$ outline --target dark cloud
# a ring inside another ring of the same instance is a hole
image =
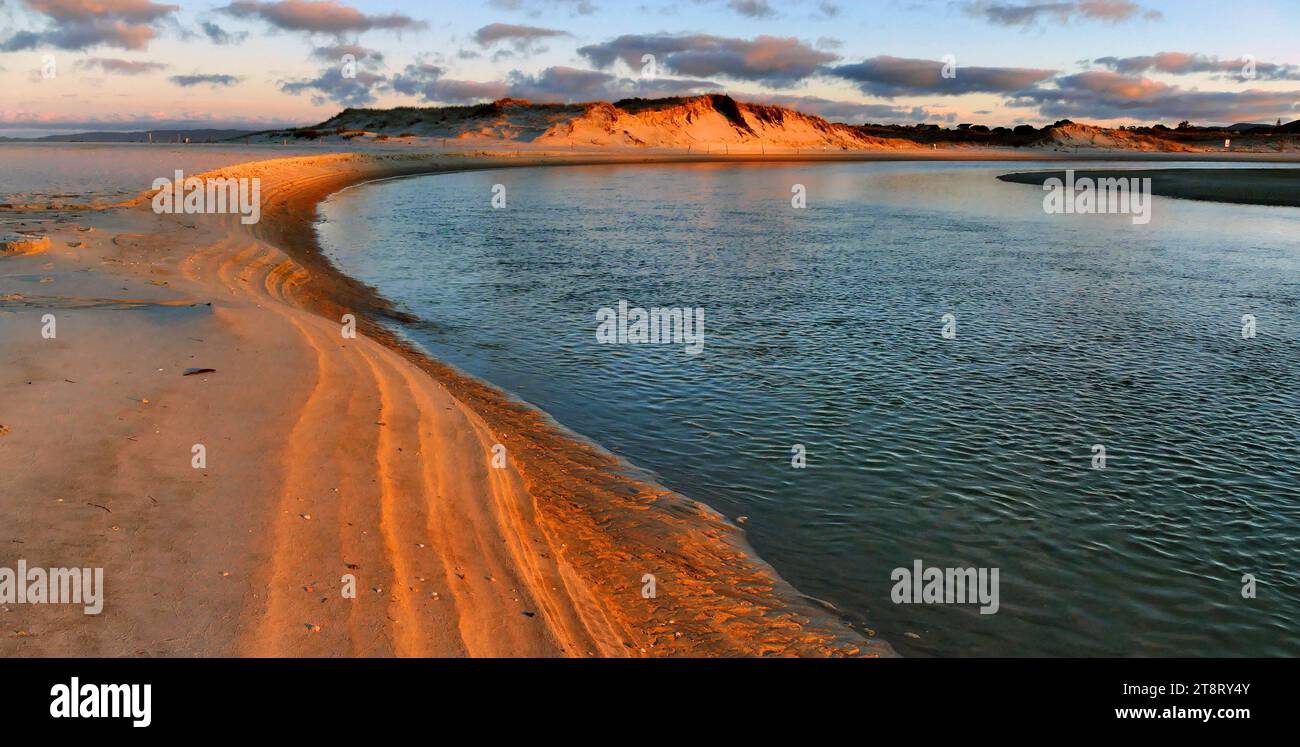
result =
[[[586,101],[605,98],[611,84],[616,80],[615,76],[601,72],[560,66],[548,68],[537,74],[526,74],[519,71],[512,72],[509,78],[511,85],[511,94],[523,98],[551,101]]]
[[[1114,119],[1132,119],[1150,121],[1186,121],[1226,123],[1256,120],[1270,120],[1275,117],[1286,116],[1300,96],[1300,91],[1267,91],[1254,89],[1240,92],[1191,90],[1141,77],[1106,71],[1090,71],[1056,79],[1054,88],[1038,87],[1021,92],[1008,103],[1012,106],[1034,106],[1047,118]]]
[[[426,28],[428,24],[399,13],[370,15],[334,0],[278,0],[270,2],[261,2],[257,0],[238,0],[216,10],[238,18],[257,18],[281,30],[338,35],[375,30],[414,30]]]
[[[813,96],[784,95],[744,96],[745,101],[781,106],[824,118],[831,121],[855,124],[872,123],[902,123],[924,121],[931,118],[930,112],[922,107],[914,107],[832,100]]]
[[[375,102],[375,92],[385,90],[388,86],[388,80],[382,75],[366,71],[356,71],[354,76],[345,76],[340,66],[326,68],[317,78],[279,82],[280,91],[294,95],[311,94],[312,103],[319,106],[331,101],[348,106],[363,106]]]
[[[775,16],[775,12],[766,0],[728,0],[728,6],[734,11],[743,16],[751,18],[769,18]]]
[[[1013,93],[1052,77],[1056,71],[1040,69],[963,66],[955,65],[952,77],[943,77],[945,62],[939,61],[879,56],[861,62],[826,68],[825,73],[852,81],[865,93],[890,98],[903,95],[921,94],[958,95],[980,92]]]
[[[47,19],[49,27],[38,31],[19,31],[0,44],[0,52],[10,52],[45,47],[52,47],[67,50],[81,50],[102,46],[133,50],[145,49],[157,35],[157,26],[177,10],[179,6],[155,3],[150,0],[23,0],[26,7]]]
[[[176,75],[169,78],[171,82],[179,86],[188,87],[203,85],[214,87],[228,87],[237,84],[242,79],[236,76],[221,74],[193,74],[191,75]]]
[[[1300,67],[1263,62],[1254,62],[1249,67],[1247,58],[1221,59],[1215,56],[1180,52],[1162,52],[1154,55],[1126,57],[1104,57],[1093,60],[1094,64],[1103,66],[1112,71],[1125,74],[1135,74],[1155,72],[1177,75],[1207,73],[1244,81],[1253,79],[1274,80],[1300,80]]]
[[[393,78],[392,87],[398,93],[419,96],[423,101],[453,104],[477,103],[506,97],[527,99],[540,102],[581,102],[599,100],[610,101],[632,97],[680,96],[720,90],[720,86],[712,81],[674,78],[638,79],[623,78],[604,72],[560,66],[551,67],[533,75],[515,70],[502,81],[479,82],[444,78],[445,69],[431,64],[408,65],[403,72]]]
[[[76,63],[76,68],[84,70],[97,69],[105,73],[121,75],[137,75],[164,70],[170,67],[164,63],[141,61],[135,61],[113,58],[87,58]]]
[[[998,0],[975,0],[963,3],[963,9],[967,14],[987,21],[995,25],[1027,27],[1046,22],[1067,23],[1076,20],[1102,21],[1114,24],[1134,19],[1157,20],[1163,16],[1159,11],[1147,9],[1132,0],[1065,0],[1053,2],[1035,2],[1031,0],[1020,2],[1002,2]]]
[[[614,101],[625,98],[642,97],[686,96],[722,89],[717,83],[705,80],[674,78],[635,79],[619,77],[602,72],[558,66],[548,68],[535,75],[513,72],[509,75],[511,96],[537,101],[556,102]]]
[[[220,45],[228,45],[242,43],[248,36],[248,32],[242,32],[232,33],[228,32],[219,25],[210,21],[203,21],[200,25],[203,32],[212,43]]]
[[[447,69],[428,63],[418,63],[407,66],[401,73],[394,76],[391,82],[393,90],[402,94],[416,96],[427,102],[437,102],[451,104],[465,104],[497,99],[506,96],[509,90],[509,84],[501,81],[483,82],[450,79],[444,78]]]
[[[357,62],[368,61],[382,64],[384,57],[381,52],[356,44],[341,43],[313,48],[311,53],[313,58],[326,62],[340,62],[344,55],[351,55]]]
[[[828,18],[832,18],[839,15],[841,8],[835,3],[825,0],[818,3],[817,12],[821,17]]]
[[[533,26],[499,23],[494,23],[478,29],[474,36],[476,42],[482,47],[487,47],[502,42],[511,43],[518,51],[525,51],[531,49],[536,42],[543,39],[570,36],[567,32],[559,30]]]
[[[605,43],[581,47],[577,51],[599,68],[606,69],[619,59],[632,69],[641,70],[643,54],[654,55],[658,68],[680,75],[695,77],[720,76],[778,86],[795,84],[812,75],[821,66],[839,59],[837,55],[817,49],[795,38],[759,36],[751,40],[704,35],[653,34],[649,35],[624,35]]]

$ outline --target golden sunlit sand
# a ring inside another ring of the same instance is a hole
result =
[[[748,549],[741,530],[706,507],[644,480],[605,451],[562,430],[544,414],[421,354],[378,323],[401,315],[370,288],[338,272],[318,251],[313,224],[317,202],[334,191],[366,180],[471,169],[598,163],[934,158],[928,149],[855,154],[711,157],[680,154],[498,154],[340,153],[255,162],[207,173],[206,178],[260,178],[262,220],[245,226],[238,215],[155,214],[150,194],[52,226],[44,253],[2,257],[5,274],[42,276],[29,292],[8,295],[0,329],[9,356],[0,387],[7,392],[0,449],[0,526],[30,564],[103,566],[107,585],[104,612],[95,618],[56,604],[5,610],[0,655],[515,656],[892,655],[891,646],[842,624],[832,610],[800,595]],[[991,150],[950,151],[937,157],[988,160],[1041,158],[1044,154]],[[41,338],[43,312],[56,315],[57,337]],[[353,339],[342,334],[344,314],[354,314],[359,334]],[[491,466],[496,445],[505,446],[506,468]],[[205,467],[191,464],[196,443],[205,448]]]
[[[819,605],[802,598],[749,551],[739,530],[703,506],[636,478],[606,452],[560,431],[546,416],[409,349],[372,321],[392,311],[369,289],[335,272],[316,252],[310,219],[319,198],[353,182],[407,173],[522,165],[521,159],[349,154],[260,162],[219,172],[262,179],[263,221],[244,227],[237,216],[155,214],[146,195],[80,224],[64,223],[49,235],[54,248],[43,255],[5,258],[5,272],[48,274],[38,298],[14,298],[0,322],[9,357],[3,387],[22,393],[6,402],[0,468],[7,477],[0,506],[5,537],[33,566],[68,561],[105,568],[105,611],[94,618],[58,604],[6,610],[2,655],[517,656],[790,655],[875,655],[892,653],[887,645],[860,637]],[[357,314],[361,334],[350,340],[341,333],[343,313]],[[55,339],[40,336],[42,311],[55,313]],[[506,446],[507,468],[490,466],[495,444]],[[196,443],[206,450],[203,469],[191,465]],[[347,575],[355,577],[356,599],[341,594]]]

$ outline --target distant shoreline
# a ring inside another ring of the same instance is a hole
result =
[[[1111,178],[1151,178],[1151,193],[1160,196],[1202,201],[1271,206],[1300,207],[1300,169],[1269,168],[1265,169],[1150,169],[1128,170],[1078,170],[1074,172],[1076,178],[1106,179]],[[998,176],[999,180],[1018,184],[1041,185],[1050,178],[1065,179],[1065,171],[1040,171],[1005,174]]]

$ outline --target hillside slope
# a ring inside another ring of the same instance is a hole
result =
[[[434,138],[464,141],[507,141],[560,147],[581,146],[611,146],[657,148],[723,148],[731,145],[782,148],[853,149],[906,147],[907,143],[870,136],[852,127],[782,107],[743,103],[723,94],[684,98],[628,99],[613,103],[539,104],[517,99],[503,99],[478,106],[378,109],[348,109],[314,127],[264,133],[259,139],[340,137],[349,139]]]
[[[1144,133],[1098,127],[1090,125],[1069,122],[1046,128],[1043,138],[1032,147],[1043,148],[1081,148],[1125,150],[1155,152],[1195,152],[1201,149],[1186,144]]]
[[[405,143],[428,146],[431,139],[442,145],[490,148],[505,144],[553,149],[662,149],[739,153],[962,148],[1030,148],[1074,152],[1086,150],[1186,153],[1223,151],[1226,138],[1234,151],[1281,152],[1299,149],[1295,123],[1240,132],[1218,127],[1136,127],[1111,129],[1064,120],[1039,128],[1024,124],[1013,128],[965,124],[949,129],[936,124],[846,125],[779,106],[744,103],[724,94],[568,104],[543,104],[508,98],[472,106],[348,109],[313,127],[269,131],[234,139],[238,141],[272,143],[307,140]]]

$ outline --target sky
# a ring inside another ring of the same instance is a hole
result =
[[[245,0],[157,2],[153,0],[0,0],[0,134],[16,137],[96,129],[265,128],[319,123],[346,107],[463,105],[505,97],[564,102],[724,92],[742,100],[779,104],[845,122],[1039,125],[1066,118],[1104,125],[1261,122],[1300,120],[1300,1],[1282,0],[1230,3],[1189,0],[466,0]]]

